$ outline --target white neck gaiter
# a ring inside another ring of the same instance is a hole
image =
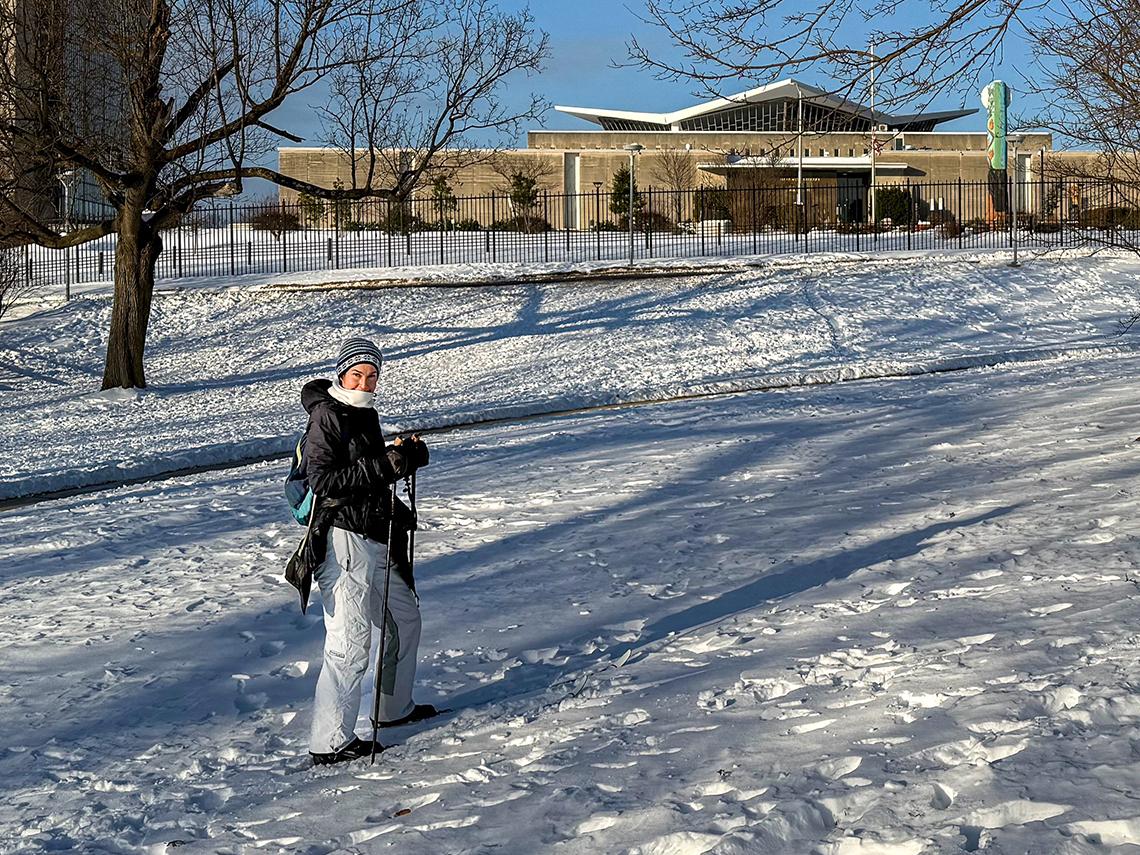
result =
[[[352,407],[365,408],[372,407],[374,403],[375,393],[361,390],[347,390],[342,387],[338,379],[333,382],[328,391],[330,396],[340,402]]]

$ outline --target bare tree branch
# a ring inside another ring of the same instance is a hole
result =
[[[142,361],[156,262],[162,247],[162,229],[178,223],[200,200],[241,187],[244,178],[263,178],[319,197],[348,199],[407,194],[430,164],[457,149],[471,148],[477,134],[516,134],[521,120],[536,117],[544,103],[538,98],[516,111],[499,97],[505,78],[537,71],[546,53],[546,40],[528,12],[503,13],[487,0],[83,0],[0,3],[0,143],[0,240],[66,247],[116,233],[115,293],[104,385],[146,385]],[[325,188],[291,178],[258,163],[282,139],[299,142],[302,138],[273,115],[283,105],[326,81],[334,94],[326,116],[346,108],[342,141],[354,165],[362,152],[367,170],[353,173],[352,188]],[[78,171],[95,182],[108,213],[60,235],[62,215],[56,200],[58,175]],[[376,168],[386,156],[400,168]]]

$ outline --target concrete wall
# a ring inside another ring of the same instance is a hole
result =
[[[629,154],[620,147],[634,140],[647,147],[636,159],[637,183],[641,191],[670,189],[660,169],[666,149],[689,159],[693,166],[724,163],[728,151],[755,156],[780,148],[784,157],[794,156],[794,141],[784,134],[651,132],[584,132],[536,131],[529,134],[530,149],[467,153],[463,161],[443,170],[453,194],[460,197],[496,197],[494,212],[486,199],[457,212],[454,219],[476,219],[485,225],[512,215],[504,199],[507,182],[502,173],[518,170],[536,177],[540,190],[550,194],[579,193],[580,199],[544,204],[540,212],[556,227],[586,228],[598,218],[609,219],[609,190],[614,173],[629,164]],[[877,159],[884,164],[906,164],[906,170],[879,173],[880,185],[922,186],[923,205],[928,209],[944,208],[962,219],[994,217],[996,201],[987,188],[992,177],[985,155],[985,133],[910,133],[897,135],[902,151],[889,142]],[[1036,208],[1050,190],[1042,180],[1042,163],[1047,177],[1062,171],[1096,175],[1105,173],[1104,161],[1097,152],[1053,152],[1050,134],[1034,134],[1019,145],[1019,208],[1027,211]],[[346,156],[332,150],[311,148],[280,148],[280,171],[329,188],[339,179],[346,187],[351,184]],[[870,141],[867,134],[805,135],[805,154],[812,156],[864,156]],[[695,169],[694,187],[777,187],[781,182],[770,169],[729,169],[727,178]],[[848,195],[819,203],[822,221],[852,207]],[[813,186],[840,183],[840,172],[810,172],[806,182]],[[654,208],[673,210],[673,202],[658,196]],[[683,218],[693,216],[692,201],[685,194]],[[996,214],[1002,214],[1009,200],[997,199]],[[293,201],[297,194],[282,189],[280,198]],[[428,182],[415,194],[422,199],[428,195]],[[959,192],[958,181],[968,186]],[[692,149],[683,152],[686,141]]]
[[[528,132],[528,148],[566,150],[621,150],[624,145],[635,142],[644,145],[647,149],[682,148],[687,144],[697,151],[759,155],[777,149],[790,156],[796,149],[796,134],[744,132],[627,132],[605,131],[539,131]],[[985,151],[987,135],[983,132],[890,132],[877,134],[877,139],[890,149],[896,146],[945,151]],[[834,155],[837,148],[842,156],[862,155],[870,149],[870,133],[826,134],[804,133],[804,145],[816,156],[821,148]],[[1022,149],[1052,149],[1052,134],[1026,134]]]

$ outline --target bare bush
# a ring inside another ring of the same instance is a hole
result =
[[[26,299],[36,290],[37,283],[27,275],[19,249],[14,248],[0,249],[0,320],[10,313],[14,306]]]

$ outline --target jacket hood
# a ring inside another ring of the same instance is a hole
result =
[[[305,384],[301,393],[301,401],[306,412],[312,413],[315,408],[322,404],[338,404],[329,394],[328,391],[332,384],[332,380],[324,379],[315,379]]]

